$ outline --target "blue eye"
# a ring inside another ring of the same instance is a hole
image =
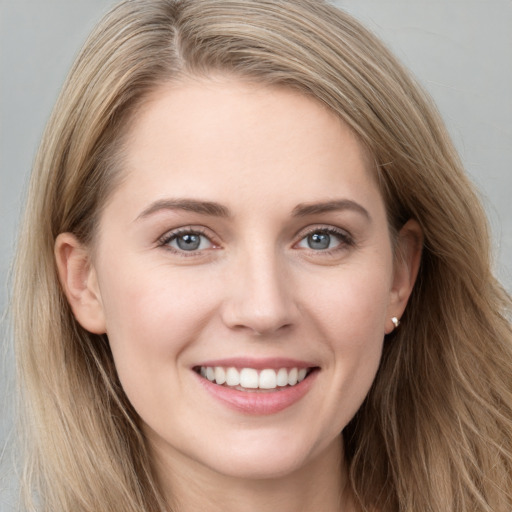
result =
[[[335,249],[343,245],[350,245],[351,243],[349,236],[342,232],[331,228],[329,229],[319,229],[312,231],[300,240],[297,247],[309,249],[316,251],[326,251],[331,249]]]
[[[185,232],[171,233],[163,242],[163,244],[177,251],[192,252],[212,248],[213,244],[206,236],[200,233],[192,231],[187,231]]]
[[[309,248],[317,250],[324,250],[330,248],[331,244],[331,235],[326,233],[314,233],[306,237]]]

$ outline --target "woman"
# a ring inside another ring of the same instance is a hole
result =
[[[34,170],[17,256],[15,291],[17,346],[27,430],[26,494],[35,493],[40,510],[144,510],[509,511],[512,504],[512,428],[510,299],[490,274],[488,234],[485,217],[434,107],[380,42],[347,15],[319,1],[139,0],[122,2],[96,28],[76,62],[49,123]]]

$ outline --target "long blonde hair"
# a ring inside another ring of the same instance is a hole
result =
[[[399,329],[386,338],[380,369],[368,397],[343,434],[351,484],[361,509],[385,512],[510,512],[512,506],[512,333],[510,323],[511,300],[491,275],[490,244],[485,216],[434,106],[383,45],[348,15],[319,0],[126,0],[113,9],[91,34],[70,73],[45,132],[35,165],[17,250],[13,304],[18,367],[24,414],[26,462],[24,479],[28,506],[47,511],[78,512],[131,512],[167,510],[156,485],[138,419],[119,385],[106,337],[88,333],[75,321],[59,284],[53,253],[55,238],[61,232],[71,231],[87,244],[93,239],[100,211],[121,177],[123,137],[140,104],[157,86],[185,75],[204,76],[218,72],[266,84],[278,84],[299,90],[326,105],[350,125],[373,155],[377,179],[386,203],[391,233],[411,217],[417,219],[425,234],[425,246],[418,281]]]

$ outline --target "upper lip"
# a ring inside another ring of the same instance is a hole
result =
[[[262,358],[236,357],[227,358],[203,361],[193,366],[196,367],[224,367],[247,368],[260,369],[258,370],[269,369],[292,368],[310,368],[319,366],[311,362],[289,358],[278,357]]]

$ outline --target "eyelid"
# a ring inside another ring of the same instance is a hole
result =
[[[354,238],[347,230],[331,225],[320,224],[309,226],[300,230],[296,236],[296,241],[293,245],[294,248],[305,238],[312,234],[321,232],[337,236],[340,240],[340,244],[334,248],[318,251],[320,250],[309,249],[310,251],[323,254],[327,254],[341,250],[343,250],[356,244]],[[308,250],[305,247],[304,250]]]
[[[203,226],[188,225],[166,231],[162,236],[160,236],[157,241],[157,245],[175,254],[187,257],[200,255],[200,254],[210,250],[219,248],[220,244],[212,232]],[[202,236],[208,239],[213,246],[206,249],[201,249],[190,251],[179,250],[170,246],[170,242],[179,237],[188,234],[194,234]]]
[[[166,231],[163,235],[158,238],[156,242],[158,246],[175,254],[186,257],[194,256],[198,256],[208,251],[221,248],[221,243],[213,232],[204,226],[190,225],[186,225]],[[345,229],[335,226],[327,224],[315,224],[301,229],[295,236],[295,241],[292,247],[297,249],[297,245],[306,237],[314,233],[326,233],[338,237],[340,242],[337,246],[330,249],[320,250],[301,248],[303,250],[326,255],[345,250],[349,247],[356,245],[353,236]],[[180,236],[186,234],[195,234],[203,236],[209,240],[212,246],[206,249],[202,249],[187,251],[174,248],[169,245],[170,242]]]

